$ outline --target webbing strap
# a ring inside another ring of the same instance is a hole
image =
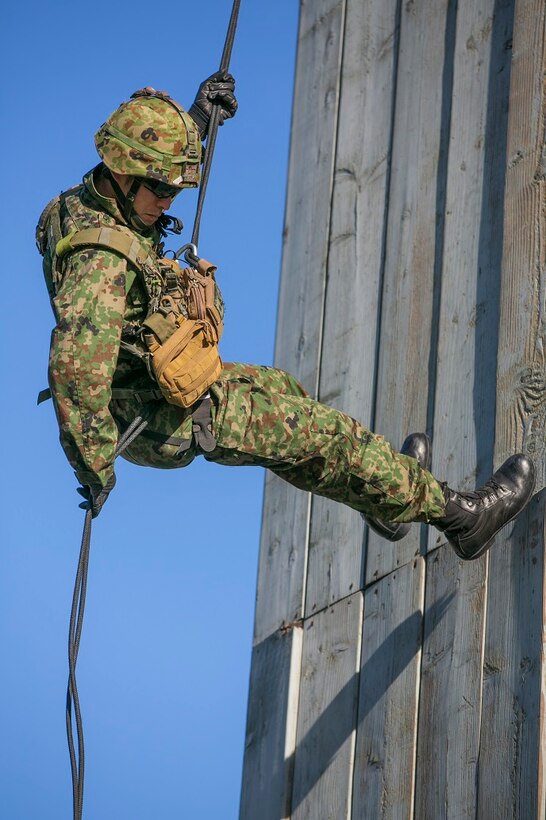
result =
[[[152,401],[156,401],[163,398],[163,394],[159,388],[155,389],[151,388],[147,389],[117,388],[112,388],[111,393],[112,400],[117,400],[138,399],[139,402],[144,404]]]
[[[192,438],[183,440],[180,444],[176,454],[177,456],[181,455],[189,449],[194,444],[204,453],[212,452],[216,448],[217,442],[212,431],[212,425],[211,402],[210,394],[207,393],[204,397],[197,402],[192,408],[191,412],[192,420]]]
[[[123,400],[136,398],[141,403],[147,403],[151,401],[162,399],[163,395],[159,388],[155,389],[153,388],[145,389],[121,388],[113,387],[111,390],[111,396],[112,400]],[[53,398],[50,388],[45,388],[39,392],[37,399],[38,405]]]
[[[130,234],[113,227],[102,227],[100,228],[91,228],[73,231],[60,239],[56,246],[56,256],[61,258],[80,248],[94,246],[102,247],[117,252],[141,270],[150,257],[147,249],[134,234]]]

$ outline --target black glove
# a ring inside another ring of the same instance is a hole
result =
[[[93,488],[89,486],[82,486],[77,488],[77,492],[85,499],[78,507],[85,510],[92,509],[92,518],[96,518],[99,514],[103,506],[107,499],[110,492],[116,484],[116,478],[115,473],[112,473],[105,486]]]
[[[213,104],[218,105],[220,109],[219,125],[223,125],[224,121],[234,116],[238,106],[234,93],[235,83],[233,76],[226,71],[218,71],[205,80],[200,86],[195,99],[188,112],[198,127],[202,140],[206,136],[212,112]]]

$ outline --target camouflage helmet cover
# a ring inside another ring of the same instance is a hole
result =
[[[166,94],[151,88],[146,88],[134,93],[129,100],[116,109],[95,135],[95,144],[98,152],[105,165],[112,171],[138,177],[149,177],[180,188],[197,187],[200,179],[201,141],[197,127],[187,112]]]

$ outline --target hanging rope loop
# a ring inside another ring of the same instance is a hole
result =
[[[73,803],[73,820],[82,820],[84,783],[85,753],[82,718],[76,678],[76,667],[80,644],[83,622],[87,585],[93,511],[90,507],[86,511],[72,603],[70,620],[68,646],[69,673],[66,702],[66,727],[72,777]],[[136,417],[120,438],[115,453],[116,457],[132,443],[148,424],[148,419],[143,416]],[[76,727],[77,747],[74,738],[74,729],[72,721],[73,710]]]

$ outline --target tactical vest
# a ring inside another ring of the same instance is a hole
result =
[[[144,362],[152,379],[156,381],[165,399],[170,403],[187,408],[193,405],[208,389],[221,373],[222,365],[217,346],[223,330],[222,318],[215,304],[215,266],[203,259],[199,260],[197,268],[181,268],[176,260],[158,257],[149,251],[136,235],[115,227],[85,228],[62,236],[61,219],[61,200],[69,191],[55,198],[46,208],[37,227],[37,246],[43,256],[49,246],[51,256],[50,265],[43,268],[50,298],[54,297],[62,281],[64,263],[70,254],[84,248],[103,248],[116,253],[125,258],[140,277],[147,296],[148,312],[141,325],[122,332],[121,347]],[[127,292],[134,281],[128,269]]]

